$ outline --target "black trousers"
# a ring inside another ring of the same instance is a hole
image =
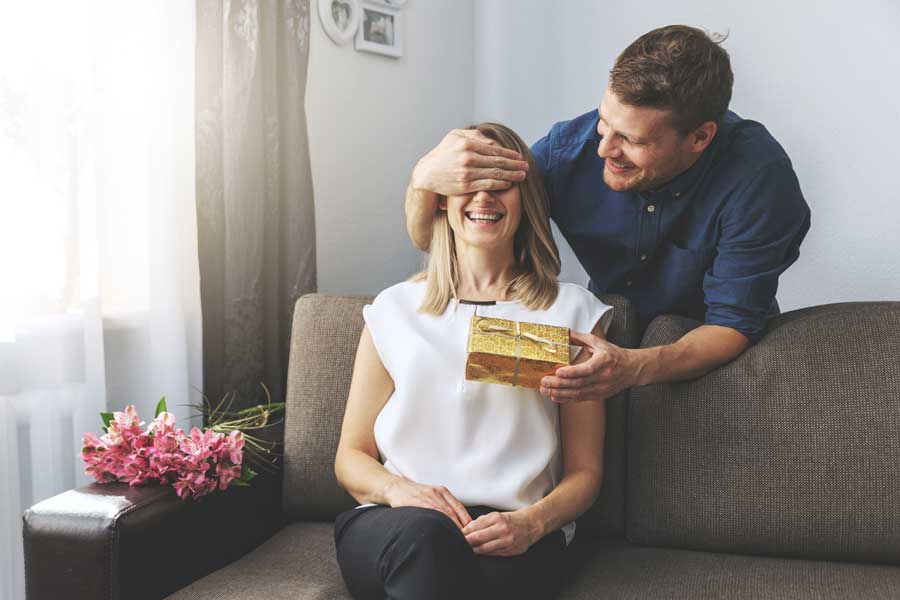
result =
[[[414,507],[389,507],[379,505],[344,511],[335,520],[335,541],[338,562],[349,591],[356,600],[410,600],[553,599],[560,589],[564,565],[565,536],[561,529],[545,536],[521,555],[509,557],[475,555],[458,526],[447,516],[436,510]],[[497,509],[483,506],[466,507],[473,519]]]

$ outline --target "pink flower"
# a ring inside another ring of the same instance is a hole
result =
[[[172,485],[178,497],[198,499],[217,490],[225,490],[242,472],[243,449],[245,441],[242,431],[235,430],[227,434],[193,427],[189,435],[176,426],[175,417],[167,412],[161,412],[144,431],[134,406],[130,405],[122,412],[116,412],[110,420],[107,433],[99,438],[91,433],[85,433],[82,442],[82,457],[86,466],[85,473],[101,483],[119,481],[137,486],[154,480],[163,485]]]
[[[241,471],[241,467],[238,465],[226,466],[220,463],[216,467],[216,471],[219,482],[219,490],[225,490],[233,480],[240,477]]]
[[[113,443],[117,443],[121,441],[129,442],[132,438],[140,436],[143,434],[141,427],[143,423],[139,421],[135,407],[132,405],[128,405],[124,412],[115,412],[113,418],[109,423],[108,432],[109,439]]]
[[[228,437],[229,453],[229,461],[235,465],[240,465],[242,462],[242,450],[245,442],[242,431],[236,430],[230,433]]]

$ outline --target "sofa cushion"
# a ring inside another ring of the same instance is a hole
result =
[[[777,556],[900,563],[900,302],[831,304],[787,313],[772,320],[763,339],[732,362],[695,381],[633,388],[629,403],[628,425],[627,538],[639,544]],[[666,317],[652,322],[641,345],[652,346],[674,342],[698,322]]]
[[[289,524],[252,552],[229,565],[168,596],[167,600],[352,600],[344,583],[336,560],[333,533],[333,523],[318,523],[310,522]]]
[[[862,598],[869,600],[900,598],[900,570],[894,567],[833,562],[768,558],[633,546],[621,541],[611,540],[586,542],[580,539],[567,549],[568,576],[559,600],[592,600],[596,598],[685,600],[782,598],[820,600]],[[169,596],[167,600],[350,600],[335,557],[332,523],[297,523],[289,525],[248,555]]]
[[[371,301],[372,297],[343,297],[324,294],[310,294],[298,299],[294,314],[286,400],[283,507],[291,519],[332,519],[339,513],[356,505],[355,501],[340,488],[334,475],[334,462],[356,351],[363,326],[362,307]],[[622,394],[607,402],[607,431],[604,461],[604,483],[597,501],[579,520],[577,536],[611,535],[624,536],[625,400]],[[612,342],[628,347],[637,346],[637,326],[634,311],[626,298],[616,295],[607,295],[600,298],[614,308],[607,336]]]
[[[568,582],[558,600],[593,600],[597,598],[615,598],[621,600],[644,600],[655,599],[678,600],[756,600],[764,598],[802,600],[844,600],[848,598],[865,598],[869,600],[888,600],[900,597],[900,569],[890,566],[746,556],[629,545],[627,542],[608,540],[585,543],[577,541],[567,550],[569,571]]]

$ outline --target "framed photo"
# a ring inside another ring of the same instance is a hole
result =
[[[360,19],[360,9],[358,0],[318,0],[318,12],[324,30],[334,43],[342,45],[351,40],[357,31]]]
[[[360,21],[355,40],[355,49],[395,57],[403,56],[403,24],[401,11],[397,8],[381,3],[368,0],[362,0],[360,4],[361,11]]]

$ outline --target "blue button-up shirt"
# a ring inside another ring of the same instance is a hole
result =
[[[656,315],[673,313],[691,317],[706,323],[734,328],[755,343],[760,338],[768,318],[780,312],[775,298],[779,275],[798,259],[800,245],[810,226],[810,213],[787,154],[762,124],[728,113],[711,143],[693,166],[654,192],[614,192],[603,181],[604,160],[598,156],[598,112],[594,110],[571,120],[555,124],[547,135],[531,147],[551,201],[551,216],[591,279],[589,287],[594,294],[618,293],[629,297],[636,310],[641,332]]]

